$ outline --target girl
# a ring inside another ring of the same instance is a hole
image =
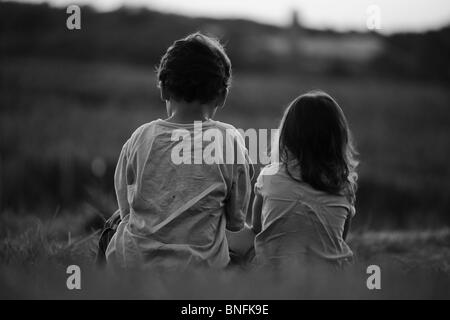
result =
[[[255,240],[255,254],[258,263],[267,264],[286,262],[291,266],[293,262],[302,263],[309,261],[327,261],[338,266],[351,259],[353,254],[345,241],[350,225],[351,218],[356,214],[354,206],[357,175],[355,171],[357,164],[350,131],[345,116],[336,101],[324,92],[316,91],[302,95],[294,100],[286,110],[280,126],[279,149],[279,163],[269,165],[262,170],[255,185],[255,197],[253,205],[253,230],[257,234]]]

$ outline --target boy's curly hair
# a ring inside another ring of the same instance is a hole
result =
[[[197,32],[174,42],[168,49],[162,58],[160,64],[157,69],[157,76],[161,86],[166,90],[173,99],[189,102],[197,101],[201,103],[207,103],[212,101],[222,94],[225,94],[231,82],[231,63],[222,45],[215,39]]]

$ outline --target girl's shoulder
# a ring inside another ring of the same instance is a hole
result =
[[[309,185],[305,183],[301,183],[302,193],[302,197],[308,201],[329,208],[344,208],[348,212],[349,216],[353,217],[356,212],[354,204],[355,202],[355,198],[354,194],[350,194],[350,191],[346,190],[342,190],[341,192],[336,194],[316,189]]]
[[[287,189],[288,190],[292,191],[295,181],[290,179],[286,174],[283,164],[275,162],[261,168],[261,169],[255,184],[255,192],[258,192],[263,195],[267,195],[286,194]]]
[[[289,170],[285,163],[272,163],[260,169],[261,170],[256,183],[257,188],[263,193],[270,195],[281,195],[295,199],[300,199],[304,201],[309,201],[322,204],[323,205],[337,205],[353,210],[355,199],[355,194],[353,189],[343,190],[343,192],[339,194],[332,194],[325,191],[315,189],[309,184],[303,181],[302,181],[300,173],[295,170],[295,166],[289,165]]]
[[[261,168],[259,176],[273,176],[280,173],[280,168],[281,170],[282,166],[280,163],[276,162],[272,163],[271,163]]]
[[[272,162],[261,169],[259,176],[263,179],[267,179],[275,181],[279,183],[291,184],[297,186],[306,184],[302,181],[299,169],[297,165],[293,163],[276,162]]]

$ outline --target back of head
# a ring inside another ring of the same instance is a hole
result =
[[[221,44],[216,40],[200,33],[194,33],[182,39],[175,41],[168,49],[163,57],[157,70],[157,76],[161,87],[169,94],[171,98],[178,101],[208,103],[218,98],[226,93],[231,81],[231,63]]]
[[[315,91],[302,95],[294,100],[285,112],[280,129],[280,156],[283,163],[293,159],[299,162],[301,179],[316,189],[331,193],[338,194],[347,191],[354,193],[356,186],[356,170],[357,163],[351,135],[344,113],[335,100],[326,93],[319,91]]]

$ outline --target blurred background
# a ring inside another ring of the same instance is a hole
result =
[[[225,44],[233,65],[233,82],[227,106],[215,116],[240,128],[276,128],[286,105],[299,94],[312,89],[323,89],[336,98],[346,114],[354,134],[361,162],[355,226],[361,230],[436,228],[450,225],[450,147],[450,2],[434,0],[424,1],[339,1],[235,1],[203,0],[180,1],[145,0],[62,1],[54,0],[45,3],[40,1],[0,2],[0,210],[3,214],[53,216],[62,212],[90,217],[89,228],[99,227],[102,221],[95,217],[110,215],[116,207],[113,185],[113,174],[118,155],[124,142],[139,125],[167,115],[156,86],[154,69],[167,47],[175,40],[195,31],[200,31],[218,38]],[[81,8],[81,30],[67,30],[67,4],[78,4]],[[376,3],[380,9],[381,29],[372,31],[367,28],[368,6]]]

